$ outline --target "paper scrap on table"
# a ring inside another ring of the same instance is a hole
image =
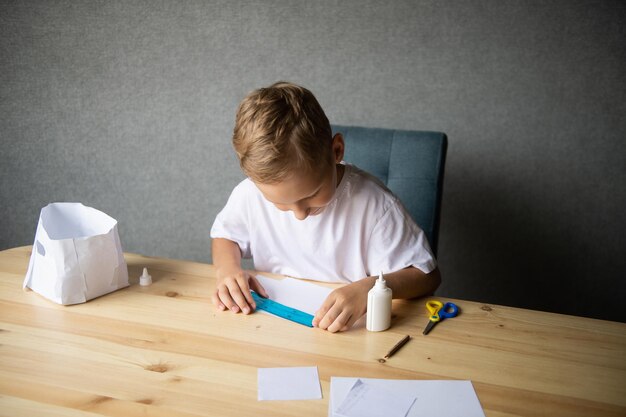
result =
[[[279,280],[257,275],[256,277],[264,288],[269,296],[271,300],[313,315],[320,307],[332,289],[296,279],[290,278]]]
[[[317,367],[289,367],[285,368],[258,368],[258,400],[297,400],[322,399],[321,389]]]
[[[484,413],[474,389],[471,381],[439,380],[400,380],[357,378],[331,377],[331,381],[328,416],[333,417],[338,417],[342,416],[337,412],[338,408],[348,396],[352,388],[359,379],[375,388],[394,392],[399,395],[416,397],[415,401],[408,412],[407,417],[433,416],[442,417],[485,417]]]
[[[377,417],[381,416],[390,417],[405,417],[416,400],[416,397],[411,395],[404,395],[379,387],[375,387],[371,384],[358,379],[357,380],[344,400],[336,410],[335,415],[345,417]]]

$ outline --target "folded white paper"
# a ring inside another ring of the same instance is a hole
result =
[[[381,416],[390,417],[406,417],[410,409],[416,400],[415,395],[406,395],[380,387],[376,387],[369,383],[357,379],[344,400],[335,411],[335,416],[340,417],[377,417]]]
[[[28,270],[23,285],[57,303],[65,305],[81,303],[124,287],[129,286],[127,266],[123,254],[117,228],[117,221],[104,213],[80,203],[52,203],[41,210]]]
[[[485,417],[484,413],[474,389],[471,381],[443,380],[399,380],[360,378],[361,381],[375,389],[391,391],[400,396],[409,397],[414,397],[415,401],[410,408],[407,415],[409,417],[434,416],[441,417]],[[352,390],[359,378],[331,377],[331,381],[328,417],[340,417],[339,408],[350,395]]]

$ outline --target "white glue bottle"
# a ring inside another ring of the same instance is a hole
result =
[[[368,293],[366,325],[367,330],[372,331],[384,331],[390,327],[391,317],[392,295],[392,290],[388,288],[381,272],[373,287]]]
[[[142,286],[148,286],[152,284],[152,279],[151,275],[148,274],[147,267],[146,269],[144,266],[142,276],[141,274],[139,284]]]

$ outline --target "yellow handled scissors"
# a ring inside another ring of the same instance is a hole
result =
[[[439,301],[435,300],[431,300],[426,303],[427,308],[430,313],[429,322],[423,332],[424,335],[427,335],[438,322],[444,319],[449,318],[457,317],[459,310],[456,304],[449,302],[443,304]]]

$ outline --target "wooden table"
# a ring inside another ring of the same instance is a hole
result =
[[[423,300],[394,302],[392,329],[374,334],[361,328],[337,334],[309,328],[263,314],[242,315],[215,311],[209,299],[215,282],[212,265],[126,254],[132,286],[80,305],[62,307],[21,288],[32,248],[26,247],[0,251],[0,415],[5,416],[249,416],[327,416],[331,376],[367,377],[397,379],[471,379],[487,416],[626,416],[626,324],[456,300],[463,313],[437,326],[428,336],[420,335],[428,320]],[[260,367],[318,366],[324,399],[307,401],[257,401],[257,371]],[[377,360],[406,333],[415,337],[386,363]],[[150,287],[139,287],[138,278],[145,265],[155,281]]]

